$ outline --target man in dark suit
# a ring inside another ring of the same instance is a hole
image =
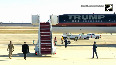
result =
[[[94,58],[94,54],[95,52],[97,58],[98,60],[98,56],[96,50],[97,46],[95,41],[94,40],[93,49],[93,57],[91,58]]]
[[[26,60],[26,54],[29,53],[29,47],[26,43],[25,41],[24,44],[22,46],[22,51],[24,55],[24,59]]]

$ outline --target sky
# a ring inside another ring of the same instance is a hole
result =
[[[50,15],[54,14],[53,15],[71,14],[93,14],[91,13],[98,14],[114,14],[112,13],[116,12],[116,0],[0,0],[0,22],[7,23],[31,23],[32,21],[32,15],[37,15],[37,13],[40,17],[40,21],[43,22],[45,22],[49,20],[50,16]],[[113,11],[109,12],[105,11],[105,7],[81,7],[81,5],[104,5],[107,4],[113,4]]]

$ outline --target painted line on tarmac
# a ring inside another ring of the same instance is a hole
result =
[[[37,29],[0,29],[1,30],[39,30]]]
[[[1,35],[39,35],[37,34],[0,34]],[[64,35],[62,34],[51,34],[54,35]],[[102,35],[110,35],[112,34],[101,34]],[[111,35],[116,35],[116,34],[113,34]],[[96,35],[97,35],[97,34],[96,33]],[[99,35],[100,35],[100,34],[99,34]]]
[[[111,35],[111,34],[94,34],[97,35]],[[51,34],[54,35],[64,35],[62,34]],[[113,35],[116,35],[116,34],[112,34]],[[76,34],[76,35],[80,35],[78,34]],[[73,34],[72,33],[72,35],[73,35]],[[86,34],[85,33],[85,35],[86,35]],[[74,34],[74,35],[75,35],[75,34]]]
[[[1,35],[39,35],[37,34],[0,34]]]

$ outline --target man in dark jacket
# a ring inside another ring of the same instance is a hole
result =
[[[93,57],[91,58],[94,58],[94,51],[98,60],[98,56],[96,50],[97,46],[95,41],[94,40],[93,49]]]
[[[24,55],[24,59],[26,60],[26,54],[29,53],[29,47],[26,43],[25,41],[24,44],[22,46],[22,51]]]
[[[64,43],[65,41],[65,48],[67,48],[67,39],[66,37]]]

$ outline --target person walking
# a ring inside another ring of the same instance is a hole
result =
[[[75,37],[75,41],[77,41],[77,37]]]
[[[67,39],[66,37],[64,43],[65,41],[65,48],[67,48]]]
[[[97,58],[98,60],[98,56],[96,50],[97,46],[95,41],[94,40],[93,49],[93,57],[91,58],[94,58],[94,54],[95,52]]]
[[[12,42],[11,40],[9,45],[8,43],[8,46],[7,51],[9,51],[9,57],[11,60],[12,53],[14,50],[14,44],[13,46]]]
[[[22,46],[22,51],[24,55],[24,59],[26,60],[26,54],[29,53],[29,48],[28,43],[27,45],[25,41],[24,44]]]
[[[54,42],[55,46],[57,44],[57,40],[55,35]]]
[[[61,44],[63,44],[63,35],[61,39]]]

